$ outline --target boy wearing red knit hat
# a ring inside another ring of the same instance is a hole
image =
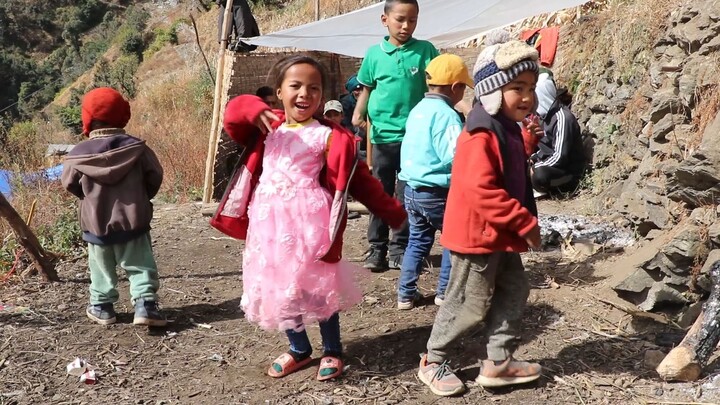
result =
[[[90,302],[86,310],[87,317],[104,326],[117,322],[113,304],[118,300],[116,266],[121,266],[128,274],[131,296],[135,309],[133,324],[162,327],[168,323],[157,307],[158,273],[151,246],[150,223],[153,216],[153,206],[150,200],[156,195],[162,182],[163,170],[155,154],[144,141],[126,134],[124,128],[131,116],[129,103],[115,90],[106,87],[92,90],[85,95],[82,104],[83,135],[89,138],[75,146],[65,159],[61,181],[64,187],[80,199],[80,223],[84,239],[88,244],[88,261],[91,275]]]

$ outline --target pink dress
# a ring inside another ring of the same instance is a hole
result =
[[[249,205],[249,225],[243,258],[243,293],[241,303],[246,318],[268,330],[298,329],[304,323],[326,320],[336,312],[352,307],[363,298],[358,279],[364,270],[347,262],[327,263],[319,260],[328,250],[331,244],[329,227],[331,194],[319,184],[319,176],[325,162],[325,151],[331,130],[314,120],[304,124],[282,125],[266,137],[262,173]]]

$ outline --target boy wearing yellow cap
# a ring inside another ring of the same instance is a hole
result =
[[[398,286],[398,310],[410,310],[422,296],[417,290],[417,281],[425,259],[429,255],[437,231],[442,231],[444,213],[450,182],[450,177],[456,142],[463,128],[460,116],[452,107],[462,100],[466,87],[473,88],[473,81],[462,59],[456,55],[442,54],[431,61],[425,69],[428,91],[423,99],[410,111],[406,126],[406,134],[401,147],[399,180],[407,182],[404,195],[409,225],[409,240],[402,263]],[[435,299],[437,305],[442,304],[451,269],[449,252],[445,249],[442,256],[442,261]]]

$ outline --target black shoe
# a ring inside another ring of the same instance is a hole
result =
[[[360,213],[355,211],[352,211],[348,213],[348,220],[357,219],[361,217],[361,215]]]
[[[136,300],[135,305],[135,311],[133,324],[137,325],[154,326],[167,326],[167,319],[161,314],[155,301],[147,301],[141,298]]]
[[[404,254],[398,254],[396,255],[390,255],[389,259],[389,263],[388,265],[390,269],[399,269],[402,267],[403,257],[404,259]]]
[[[377,271],[384,270],[388,268],[388,263],[386,257],[386,253],[378,249],[372,248],[368,251],[368,255],[365,260],[364,267],[373,271]]]
[[[92,320],[101,325],[108,325],[116,323],[116,314],[112,303],[105,303],[103,304],[93,305],[89,305],[86,309],[86,315]]]

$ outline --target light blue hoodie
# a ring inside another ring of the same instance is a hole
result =
[[[425,97],[410,111],[406,126],[406,131],[401,148],[401,169],[398,178],[414,188],[423,187],[437,187],[450,188],[450,177],[457,140],[462,130],[463,126],[458,113],[450,104],[450,99],[443,95],[435,93],[426,93]]]

